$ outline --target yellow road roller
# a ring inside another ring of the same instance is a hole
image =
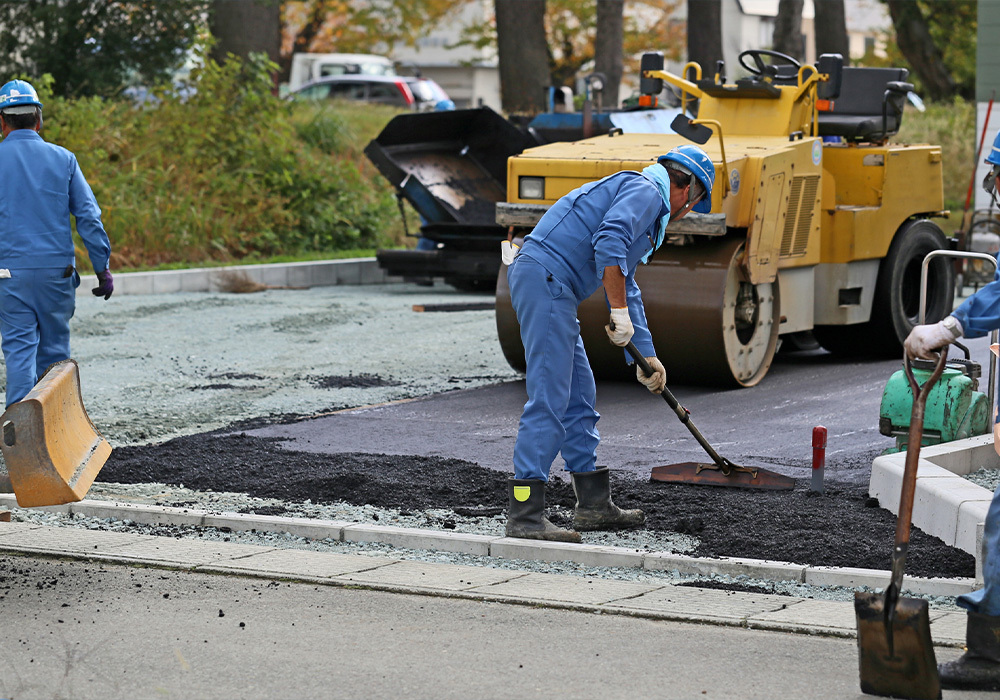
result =
[[[840,55],[824,55],[812,66],[775,52],[751,49],[738,58],[750,76],[726,83],[721,62],[712,78],[702,78],[701,66],[689,62],[680,76],[664,71],[661,53],[644,54],[641,90],[647,97],[659,94],[665,82],[679,92],[683,109],[672,134],[608,134],[584,140],[533,147],[507,160],[507,202],[497,205],[497,223],[509,227],[513,240],[525,236],[552,203],[578,186],[625,169],[640,171],[675,146],[695,141],[710,155],[717,170],[711,214],[690,214],[668,226],[666,244],[636,274],[657,353],[673,382],[751,387],[763,379],[782,340],[800,339],[809,332],[825,348],[837,354],[900,356],[901,343],[918,318],[920,265],[927,252],[951,246],[934,218],[943,216],[942,155],[939,145],[889,143],[899,128],[908,91],[906,69],[845,67]],[[596,376],[603,378],[631,377],[620,349],[610,344],[602,327],[607,323],[607,304],[602,289],[580,306],[581,333]],[[506,359],[515,368],[524,369],[523,350],[503,267],[498,278],[496,313],[499,338]],[[955,273],[942,257],[930,266],[926,310],[928,322],[935,322],[951,311]]]

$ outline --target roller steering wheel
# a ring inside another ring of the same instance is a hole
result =
[[[755,77],[769,77],[780,80],[787,80],[796,78],[801,65],[797,60],[792,57],[782,53],[770,50],[761,50],[746,50],[739,54],[738,59],[740,65]],[[764,63],[763,56],[768,56],[778,61],[778,65]],[[752,58],[754,65],[748,65],[745,61],[746,57]]]

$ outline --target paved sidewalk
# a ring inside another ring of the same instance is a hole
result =
[[[848,638],[857,635],[854,613],[851,602],[823,601],[785,596],[696,588],[662,583],[644,583],[436,563],[397,560],[387,557],[306,551],[115,532],[15,523],[0,523],[0,551],[76,558],[96,561],[146,565],[200,572],[300,581],[335,586],[357,586],[374,590],[413,593],[659,619]],[[937,645],[955,647],[964,644],[965,614],[932,610],[932,635]]]

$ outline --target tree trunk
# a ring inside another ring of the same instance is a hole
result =
[[[939,100],[953,96],[956,90],[956,84],[943,60],[941,52],[931,38],[924,15],[915,0],[887,0],[896,35],[897,44],[900,50],[918,76],[930,99]]]
[[[498,56],[502,107],[508,114],[536,114],[545,110],[547,99],[546,90],[551,84],[544,22],[545,16],[545,0],[494,0],[497,34]]]
[[[715,74],[716,61],[724,59],[722,41],[721,0],[687,0],[687,45],[688,61],[698,62],[703,70],[703,77],[709,78]]]
[[[817,58],[824,54],[842,54],[846,66],[850,61],[849,40],[846,27],[846,18],[844,0],[813,0],[815,11],[815,46]]]
[[[229,52],[244,59],[250,52],[265,52],[272,61],[278,62],[280,57],[281,36],[280,3],[276,0],[213,0],[213,4],[210,22],[210,29],[217,42],[212,51],[212,57],[217,61],[223,61]]]
[[[804,0],[779,0],[778,9],[772,39],[773,50],[787,55],[797,60],[802,60],[803,56],[802,35],[801,36],[802,14]]]
[[[624,0],[597,0],[597,25],[595,41],[595,71],[603,73],[606,78],[601,96],[603,107],[613,108],[618,105],[619,90],[623,69],[623,14]]]

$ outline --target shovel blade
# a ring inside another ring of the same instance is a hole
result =
[[[25,398],[7,408],[0,418],[0,446],[8,469],[10,481],[19,506],[26,507],[58,505],[81,500],[86,494],[111,452],[111,446],[95,428],[84,408],[81,394],[78,367],[74,360],[65,360],[52,365]]]
[[[795,484],[794,479],[763,469],[748,471],[731,470],[729,475],[724,474],[715,464],[688,462],[654,467],[651,473],[651,480],[660,482],[768,490],[792,490]]]
[[[855,596],[855,611],[857,620],[861,691],[867,694],[918,700],[940,700],[941,687],[931,635],[927,600],[901,597],[897,601],[894,619],[887,628],[884,596],[880,594],[857,592]],[[892,635],[890,654],[889,628]]]

